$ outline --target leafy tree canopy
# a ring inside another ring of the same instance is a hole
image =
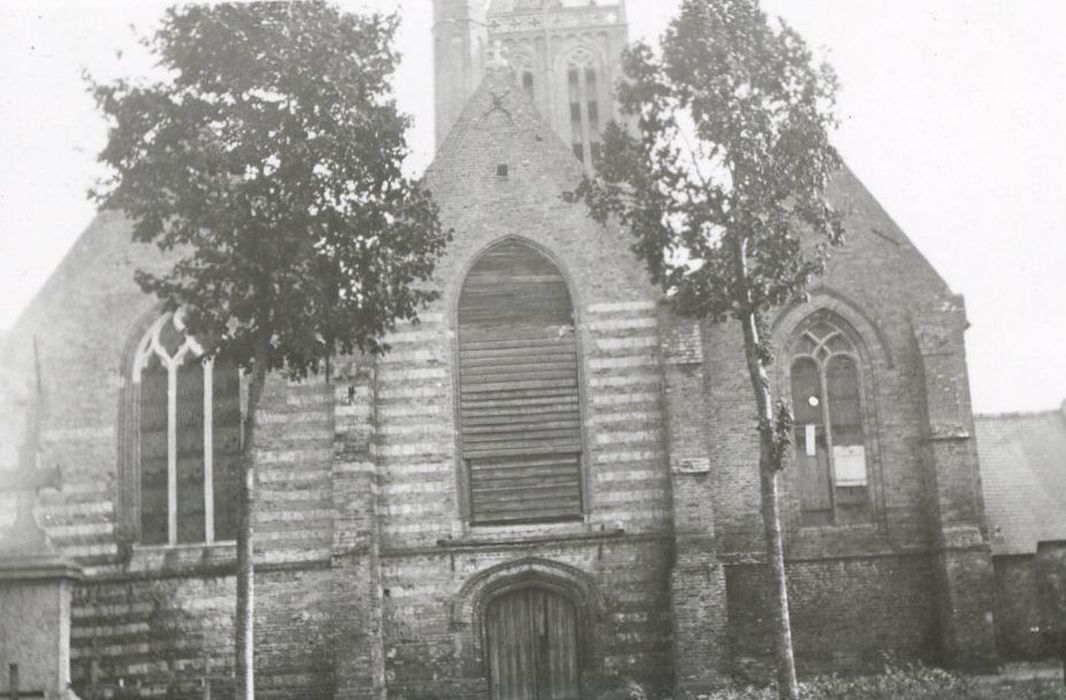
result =
[[[136,273],[142,288],[185,310],[189,329],[208,342],[210,352],[221,352],[247,367],[252,361],[257,340],[268,342],[267,370],[284,367],[295,376],[304,376],[334,352],[382,351],[380,338],[399,319],[412,319],[435,294],[425,284],[450,235],[438,224],[437,210],[427,191],[401,173],[410,119],[397,110],[388,84],[399,56],[391,46],[397,23],[395,16],[345,14],[324,2],[187,5],[168,9],[159,30],[144,40],[166,74],[157,82],[92,84],[92,93],[110,123],[109,142],[100,157],[113,171],[92,193],[101,206],[124,211],[134,222],[134,238],[175,252],[179,260],[167,274]]]
[[[827,135],[835,125],[833,110],[837,80],[829,65],[815,65],[802,38],[782,22],[772,27],[755,0],[687,0],[665,34],[658,55],[645,43],[630,48],[623,59],[626,78],[619,86],[621,110],[635,130],[614,123],[608,127],[597,179],[587,179],[570,198],[586,200],[598,221],[614,215],[636,235],[634,251],[646,264],[653,279],[671,293],[681,314],[720,321],[759,312],[800,295],[811,278],[823,270],[829,248],[842,242],[841,220],[822,194],[841,162]],[[806,245],[810,232],[817,234],[814,245]]]

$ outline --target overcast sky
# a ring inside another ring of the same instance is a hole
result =
[[[848,163],[956,291],[965,295],[972,327],[968,334],[968,353],[976,410],[990,412],[1051,409],[1066,399],[1066,117],[1066,2],[1055,0],[911,0],[764,0],[765,9],[790,21],[813,46],[822,48],[842,79],[841,128],[835,140]],[[151,28],[166,3],[150,0],[8,0],[0,8],[0,268],[0,329],[10,326],[95,213],[84,194],[100,172],[94,161],[106,133],[80,78],[83,68],[103,77],[140,73],[150,64],[139,54],[131,24],[142,32]],[[345,7],[401,8],[404,21],[398,43],[405,57],[396,80],[402,108],[415,116],[411,170],[418,173],[433,156],[431,0],[347,0]],[[657,37],[679,0],[629,0],[632,36]]]

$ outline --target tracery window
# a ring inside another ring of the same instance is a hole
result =
[[[237,522],[235,505],[240,453],[240,393],[238,368],[221,361],[203,360],[203,348],[185,331],[179,314],[167,313],[153,323],[137,347],[131,376],[137,403],[136,450],[139,479],[139,539],[142,544],[169,545],[235,540]]]
[[[800,496],[801,524],[811,526],[861,523],[870,521],[870,498],[862,384],[861,357],[845,326],[828,313],[813,315],[799,327],[791,348],[791,393],[795,416],[795,454]]]
[[[572,148],[576,157],[591,168],[600,154],[601,146],[601,123],[599,89],[599,79],[596,59],[590,51],[579,48],[570,54],[567,66],[569,106]]]
[[[459,421],[462,460],[466,473],[468,512],[472,524],[547,521],[580,518],[583,511],[582,474],[582,447],[577,352],[572,305],[568,287],[557,267],[537,249],[512,239],[494,246],[475,263],[465,280],[459,302]]]

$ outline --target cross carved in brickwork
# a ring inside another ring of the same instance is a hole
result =
[[[509,110],[504,106],[503,102],[506,97],[511,94],[509,90],[501,95],[489,90],[489,93],[493,103],[489,110],[484,113],[483,117],[486,117],[495,112],[498,111],[502,112],[509,119],[513,119]]]

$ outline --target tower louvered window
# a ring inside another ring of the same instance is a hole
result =
[[[238,369],[220,361],[203,361],[201,348],[194,339],[184,333],[180,319],[168,313],[154,323],[137,348],[132,379],[137,392],[137,453],[139,457],[139,479],[140,543],[172,545],[234,540],[236,532],[236,511],[233,504],[237,494],[240,447],[240,410]]]
[[[581,468],[582,450],[577,348],[572,305],[566,282],[554,264],[535,249],[517,241],[507,241],[492,248],[475,263],[463,285],[459,306],[460,424],[462,459],[467,472],[469,517],[474,524],[579,519],[583,506]]]
[[[801,328],[793,344],[791,371],[791,390],[795,416],[795,443],[802,523],[809,526],[855,523],[869,521],[870,515],[868,476],[860,376],[860,357],[847,333],[832,317],[820,314],[809,319]]]

